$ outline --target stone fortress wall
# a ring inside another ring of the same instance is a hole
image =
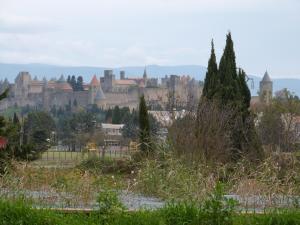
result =
[[[141,78],[126,78],[125,71],[121,71],[120,75],[120,79],[116,79],[112,70],[106,70],[103,77],[94,76],[92,80],[89,84],[84,84],[84,91],[74,91],[69,83],[65,80],[63,76],[58,80],[52,80],[48,81],[45,79],[41,81],[35,78],[33,80],[29,72],[20,72],[17,76],[14,83],[10,84],[7,80],[0,82],[0,92],[9,86],[10,92],[9,97],[0,103],[0,111],[10,107],[17,106],[23,107],[29,105],[48,110],[55,105],[57,107],[63,107],[76,101],[79,106],[85,107],[94,104],[102,108],[111,108],[117,105],[121,107],[127,106],[131,109],[138,108],[139,98],[143,93],[146,100],[149,105],[158,106],[164,109],[171,97],[179,99],[182,103],[189,101],[189,96],[192,95],[196,98],[200,97],[202,89],[198,81],[187,76],[182,76],[172,75],[164,77],[160,84],[156,78],[148,78],[146,70]]]

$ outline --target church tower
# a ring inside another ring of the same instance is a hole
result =
[[[260,83],[260,89],[259,93],[260,101],[265,104],[268,105],[271,103],[273,92],[273,83],[267,71],[266,71],[263,78]]]

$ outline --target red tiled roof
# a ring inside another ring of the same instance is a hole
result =
[[[34,86],[32,85],[37,86],[43,86],[43,82],[42,81],[38,81],[34,80],[32,81],[31,81],[30,85],[31,85]]]
[[[128,79],[124,80],[115,80],[115,84],[118,85],[136,85],[137,84],[135,80],[131,80]]]
[[[99,86],[100,84],[99,80],[97,79],[96,75],[94,75],[91,81],[90,85],[93,86]]]
[[[47,87],[51,89],[56,89],[66,91],[71,91],[73,90],[70,84],[66,82],[62,83],[59,83],[54,81],[50,81],[47,83]]]

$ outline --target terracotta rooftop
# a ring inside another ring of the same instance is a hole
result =
[[[97,75],[94,75],[91,81],[90,85],[93,86],[100,86],[100,83],[96,76]]]
[[[64,91],[72,91],[73,90],[70,84],[66,82],[64,83],[58,83],[56,84],[56,88]]]
[[[30,84],[30,85],[39,86],[43,86],[44,83],[42,82],[44,81],[32,80]]]
[[[136,81],[135,80],[127,79],[125,80],[115,80],[115,84],[118,85],[129,85],[127,86],[133,85],[137,85]]]
[[[59,83],[55,81],[50,81],[47,83],[47,87],[51,89],[56,89],[66,91],[71,91],[73,90],[70,84],[66,82],[62,83]]]

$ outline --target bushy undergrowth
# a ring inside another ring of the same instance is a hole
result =
[[[244,160],[242,160],[236,163],[220,164],[188,163],[180,159],[171,156],[167,157],[162,160],[156,159],[148,159],[142,162],[137,177],[137,189],[141,192],[146,194],[160,197],[164,199],[191,199],[202,200],[211,192],[216,183],[221,182],[226,185],[226,193],[232,193],[244,196],[265,196],[267,197],[277,195],[300,196],[300,163],[291,155],[273,154],[259,164],[254,165]]]
[[[145,210],[133,212],[119,211],[111,211],[111,213],[100,213],[94,212],[90,214],[74,213],[61,213],[48,210],[40,210],[32,208],[22,201],[11,202],[0,200],[0,223],[4,225],[75,225],[79,224],[119,225],[203,225],[299,225],[300,219],[300,211],[277,211],[261,214],[235,214],[231,207],[231,203],[224,203],[218,196],[214,196],[201,205],[186,202],[169,204],[164,208],[156,210]]]
[[[119,159],[113,160],[105,159],[105,160],[97,158],[89,158],[91,159],[84,160],[78,167],[79,169],[92,172],[97,174],[102,173],[106,174],[108,173],[112,173],[129,174],[134,170],[136,169],[136,165],[133,161],[126,159]]]
[[[39,194],[48,193],[55,193],[60,199],[59,203],[63,206],[75,207],[79,205],[88,205],[95,200],[95,196],[100,190],[113,189],[123,189],[127,188],[127,180],[120,175],[104,174],[99,175],[85,170],[70,168],[38,168],[22,163],[13,162],[13,169],[1,177],[0,178],[0,189],[7,190],[0,194],[1,196],[9,198],[15,197],[31,191],[37,191],[42,192]],[[38,197],[37,203],[43,205],[48,205],[57,204],[57,197],[42,198]],[[9,193],[5,192],[9,190]]]

